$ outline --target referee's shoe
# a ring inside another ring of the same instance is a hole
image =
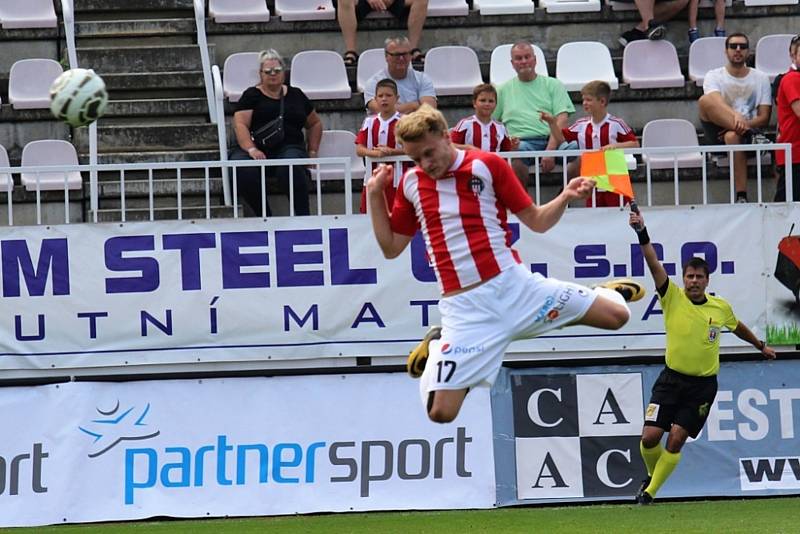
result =
[[[641,505],[650,505],[653,501],[653,497],[648,493],[645,490],[649,485],[651,481],[651,477],[648,476],[646,479],[644,479],[636,495],[636,502]]]
[[[431,326],[421,341],[411,352],[408,358],[406,367],[409,375],[413,378],[419,378],[424,371],[429,354],[429,345],[432,340],[440,339],[442,326]]]
[[[645,290],[643,285],[631,279],[616,279],[600,284],[595,287],[603,287],[616,291],[622,295],[626,302],[634,302],[643,298],[645,294]]]

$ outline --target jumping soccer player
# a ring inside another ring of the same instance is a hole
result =
[[[625,301],[639,300],[645,294],[641,285],[631,281],[615,281],[594,289],[541,276],[524,268],[517,252],[510,247],[511,232],[507,222],[507,210],[512,211],[524,225],[536,232],[545,232],[558,222],[570,201],[588,197],[594,182],[580,178],[572,179],[557,197],[543,206],[535,205],[508,164],[497,155],[477,150],[461,151],[452,146],[444,116],[427,105],[399,120],[395,131],[405,151],[417,165],[406,173],[399,184],[391,211],[382,192],[392,181],[392,167],[383,164],[374,170],[367,184],[372,222],[377,241],[386,258],[395,258],[406,248],[416,231],[421,228],[443,297],[439,302],[443,327],[431,329],[409,358],[408,373],[421,378],[420,392],[430,420],[447,423],[455,419],[469,389],[485,383],[491,386],[499,371],[505,351],[512,339],[530,338],[573,323],[608,329],[619,329],[631,316]]]
[[[676,467],[681,457],[681,449],[689,436],[696,438],[705,423],[717,391],[717,375],[719,368],[720,330],[725,327],[741,339],[753,345],[766,359],[775,359],[775,351],[757,338],[749,328],[736,318],[729,303],[722,298],[705,293],[709,280],[709,267],[704,259],[697,257],[690,259],[683,267],[683,292],[670,280],[652,245],[641,214],[631,211],[629,223],[637,233],[641,249],[655,284],[663,311],[666,336],[665,367],[654,384],[650,401],[646,409],[640,449],[648,474],[636,496],[637,503],[650,504],[660,488]],[[662,447],[661,440],[664,432],[668,432],[666,447]]]

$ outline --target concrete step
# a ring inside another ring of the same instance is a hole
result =
[[[167,99],[182,98],[205,98],[206,93],[202,71],[173,71],[153,73],[145,72],[103,73],[102,76],[106,84],[111,100]]]
[[[103,164],[142,163],[151,163],[155,164],[162,163],[196,161],[219,161],[219,150],[200,150],[172,150],[140,152],[128,151],[112,151],[98,154],[98,163]],[[88,163],[88,151],[79,153],[79,159],[81,163]]]
[[[74,0],[74,7],[77,20],[85,20],[89,18],[102,19],[103,16],[120,18],[125,17],[165,16],[170,13],[177,12],[184,14],[193,12],[193,0],[130,0],[120,1],[98,0]]]
[[[205,181],[194,180],[181,180],[181,197],[182,205],[189,206],[205,206]],[[155,206],[177,206],[177,183],[173,181],[153,181],[153,201]],[[147,181],[125,181],[125,189],[126,207],[138,205],[142,207],[149,206],[149,191]],[[98,184],[102,208],[118,208],[121,204],[121,197],[119,183],[108,182]],[[218,178],[209,181],[209,201],[212,206],[221,204],[222,180]]]
[[[80,65],[93,69],[102,76],[107,73],[137,73],[202,71],[202,66],[199,48],[195,45],[186,45],[157,46],[87,47],[82,47],[77,49],[78,60]],[[212,64],[214,63],[214,46],[208,46]]]
[[[109,45],[115,46],[182,44],[192,44],[196,42],[196,24],[194,18],[174,18],[169,19],[110,20],[94,21],[76,21],[75,30],[78,47]]]
[[[100,153],[111,152],[144,152],[198,150],[202,149],[211,150],[218,147],[217,129],[215,125],[209,124],[176,125],[164,124],[154,124],[150,125],[98,126],[98,149]],[[88,152],[88,128],[74,129],[74,137],[73,142],[80,152]]]
[[[150,221],[150,211],[149,207],[140,208],[140,207],[125,208],[125,221]],[[206,219],[206,210],[204,206],[202,207],[183,207],[181,211],[181,218],[184,220],[202,220]],[[122,221],[122,215],[120,209],[98,209],[98,222],[117,222]],[[153,220],[174,220],[178,219],[178,212],[177,208],[171,207],[162,207],[154,209]],[[233,218],[233,208],[224,206],[212,206],[210,209],[210,217],[213,219],[228,219]],[[243,217],[243,210],[240,205],[239,210],[239,217]],[[87,220],[92,220],[91,211],[87,216]]]
[[[110,100],[106,111],[105,118],[122,117],[152,117],[197,116],[208,122],[208,106],[206,98],[172,98],[170,99],[150,99]]]

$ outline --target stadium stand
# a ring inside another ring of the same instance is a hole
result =
[[[9,75],[9,102],[14,109],[45,109],[49,107],[50,103],[49,89],[56,78],[64,72],[60,63],[50,59],[39,58],[37,59],[28,59],[16,61],[12,66]]]
[[[372,48],[364,51],[360,54],[356,74],[356,85],[357,91],[363,93],[366,82],[376,73],[382,69],[386,68],[385,53],[383,48]]]
[[[266,22],[270,20],[270,13],[267,6],[263,0],[209,0],[208,8],[209,16],[213,18],[217,23],[236,23],[259,22]]]
[[[545,9],[548,13],[567,13],[590,12],[597,12],[601,10],[602,6],[600,0],[540,0],[539,6]]]
[[[442,17],[463,16],[467,16],[469,12],[469,7],[466,0],[428,0],[428,4],[427,17]]]
[[[489,80],[491,84],[499,85],[516,76],[510,60],[510,54],[513,44],[503,44],[495,47],[491,53],[489,75]],[[532,44],[536,61],[535,72],[539,75],[549,76],[547,63],[544,54],[538,45]]]
[[[51,139],[34,141],[26,144],[23,150],[21,163],[22,167],[69,165],[79,165],[76,148],[69,141]],[[81,189],[82,181],[80,172],[73,171],[69,172],[44,172],[40,173],[30,172],[21,173],[21,183],[28,191],[43,190],[64,190],[66,181],[66,188],[72,190]]]
[[[241,96],[246,89],[255,85],[258,83],[258,52],[240,52],[229,56],[226,58],[223,69],[224,75],[223,80],[224,96],[232,103],[238,102]]]
[[[429,49],[426,55],[424,71],[432,80],[436,93],[441,96],[464,95],[471,95],[473,88],[483,82],[477,54],[471,48],[463,46],[443,46]]]
[[[607,81],[613,90],[618,89],[619,83],[615,73],[609,49],[603,43],[586,41],[579,41],[564,44],[559,48],[556,63],[556,77],[564,84],[568,91],[578,91],[588,82],[594,80]]]
[[[710,70],[724,66],[726,60],[724,48],[725,37],[702,37],[691,44],[689,52],[689,65],[688,67],[689,79],[695,82],[698,86],[702,87],[705,75]]]
[[[668,41],[660,41],[643,40],[630,43],[624,48],[622,66],[622,80],[632,89],[643,89],[677,87],[683,87],[686,81],[680,69],[679,58],[675,46]]]
[[[57,27],[57,19],[54,7],[53,0],[3,0],[0,4],[0,23],[4,29],[45,28]]]
[[[790,65],[791,61],[786,52],[789,48],[790,39],[794,36],[791,34],[777,34],[762,36],[756,44],[755,55],[755,68],[762,71],[769,76],[771,81],[779,74],[787,72]]]
[[[358,180],[363,180],[365,173],[365,166],[362,158],[357,157],[355,149],[355,142],[356,136],[353,132],[341,130],[323,130],[318,156],[321,157],[350,157],[352,178]],[[312,166],[310,170],[313,179],[322,181],[333,180],[344,180],[344,169],[337,169],[332,166],[318,169]]]
[[[329,20],[335,20],[336,14],[333,4],[330,0],[275,0],[275,13],[284,21]]]
[[[679,146],[692,147],[699,147],[699,142],[695,128],[691,122],[681,119],[657,119],[646,123],[642,135],[642,148],[663,147],[676,147],[676,139],[682,140]],[[674,155],[654,155],[644,154],[643,160],[654,169],[673,169],[676,159],[678,168],[693,168],[703,167],[704,159],[700,151],[687,151],[679,152]]]
[[[12,175],[7,173],[0,173],[0,190],[8,192],[12,191],[14,185]],[[0,167],[10,167],[10,164],[7,152],[4,146],[0,144]]]
[[[341,56],[334,52],[322,50],[310,50],[305,52],[300,52],[293,57],[291,64],[291,85],[301,89],[311,100],[326,99],[350,99],[351,91],[344,62]]]
[[[528,14],[533,14],[535,7],[533,0],[474,0],[473,5],[474,9],[478,11],[482,16],[501,15]]]

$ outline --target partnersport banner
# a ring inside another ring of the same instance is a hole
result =
[[[2,297],[8,312],[0,319],[3,329],[0,369],[24,370],[34,376],[37,369],[111,368],[153,364],[221,363],[281,359],[397,355],[407,354],[429,325],[439,322],[437,284],[419,235],[404,254],[392,261],[382,258],[366,216],[310,217],[116,224],[92,224],[5,228],[0,242]],[[648,227],[668,272],[679,280],[681,263],[693,255],[704,255],[713,269],[710,289],[730,300],[739,318],[763,337],[768,323],[792,332],[794,318],[786,316],[784,303],[794,299],[793,294],[772,277],[780,238],[788,233],[787,221],[800,220],[800,207],[720,205],[691,208],[653,208],[646,213]],[[544,274],[589,285],[614,277],[631,277],[652,285],[636,240],[627,223],[627,212],[615,209],[571,209],[554,229],[538,235],[512,222],[512,240],[527,267]],[[608,332],[581,327],[559,330],[533,340],[513,343],[509,353],[545,356],[561,351],[588,354],[599,351],[621,354],[663,348],[663,321],[653,291],[643,300],[632,305],[633,319],[620,331]],[[721,338],[723,347],[739,346],[743,343],[728,333]]]
[[[644,415],[652,387],[662,366],[605,366],[601,367],[519,370],[503,369],[493,391],[493,406],[499,504],[585,500],[631,500],[647,473],[638,449]],[[787,361],[723,363],[719,376],[719,390],[710,410],[707,424],[696,440],[690,440],[685,447],[678,467],[659,492],[658,497],[751,496],[755,495],[800,494],[800,450],[797,445],[800,426],[800,360]]]
[[[147,518],[152,516],[205,517],[272,515],[316,512],[414,509],[487,508],[494,506],[495,488],[489,391],[483,387],[471,392],[456,422],[444,425],[429,422],[419,399],[418,384],[403,374],[375,374],[112,383],[72,383],[26,388],[0,388],[0,526],[22,526]]]

